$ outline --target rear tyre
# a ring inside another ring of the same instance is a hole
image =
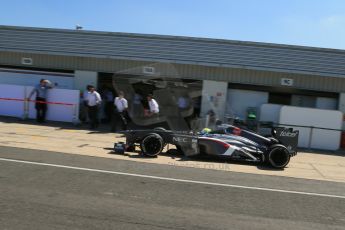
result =
[[[266,156],[266,162],[268,163],[274,168],[282,169],[282,168],[286,167],[290,160],[290,155],[288,149],[284,146],[280,144],[276,144],[272,146],[271,147],[267,155]]]
[[[154,130],[161,131],[166,131],[166,129],[162,127],[155,127]]]
[[[153,133],[151,134],[149,134],[146,136],[144,138],[140,143],[141,151],[145,156],[153,157],[159,155],[162,151],[164,146],[164,142],[161,136],[157,134]]]

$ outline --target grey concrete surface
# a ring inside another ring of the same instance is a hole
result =
[[[15,162],[0,161],[0,229],[140,229],[345,229],[345,199],[244,189],[178,182],[109,174],[104,173],[26,164]],[[255,186],[344,195],[345,188],[343,183],[309,180],[201,169],[179,167],[83,156],[16,148],[0,147],[0,158],[4,158],[99,169],[194,180]]]

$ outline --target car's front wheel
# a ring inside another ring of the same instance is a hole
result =
[[[143,138],[143,139],[140,143],[141,150],[144,155],[147,156],[153,157],[159,155],[162,151],[164,147],[164,142],[161,136],[157,134],[153,133],[151,134],[149,134]]]

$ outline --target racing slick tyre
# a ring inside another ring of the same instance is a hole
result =
[[[155,133],[151,133],[144,137],[142,141],[140,142],[140,146],[142,153],[146,156],[153,157],[159,155],[162,151],[164,147],[164,142],[161,136]]]
[[[166,131],[166,129],[162,127],[155,127],[154,130],[161,131]]]
[[[290,159],[290,155],[288,149],[284,146],[280,144],[274,144],[276,145],[272,145],[266,156],[266,162],[270,164],[272,167],[281,169],[285,167],[289,163]]]

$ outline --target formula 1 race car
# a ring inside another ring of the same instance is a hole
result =
[[[295,131],[290,128],[272,128],[272,137],[265,137],[251,131],[242,129],[231,125],[220,125],[217,130],[196,133],[192,133],[167,130],[159,128],[148,130],[129,130],[121,132],[126,136],[126,142],[114,143],[114,151],[117,153],[123,153],[126,151],[134,151],[136,146],[139,146],[142,154],[151,157],[159,155],[163,150],[166,144],[171,144],[176,146],[175,151],[181,152],[186,156],[209,155],[207,156],[224,157],[230,159],[266,163],[275,168],[284,168],[289,162],[291,157],[297,154],[296,150],[298,141],[299,132]]]

